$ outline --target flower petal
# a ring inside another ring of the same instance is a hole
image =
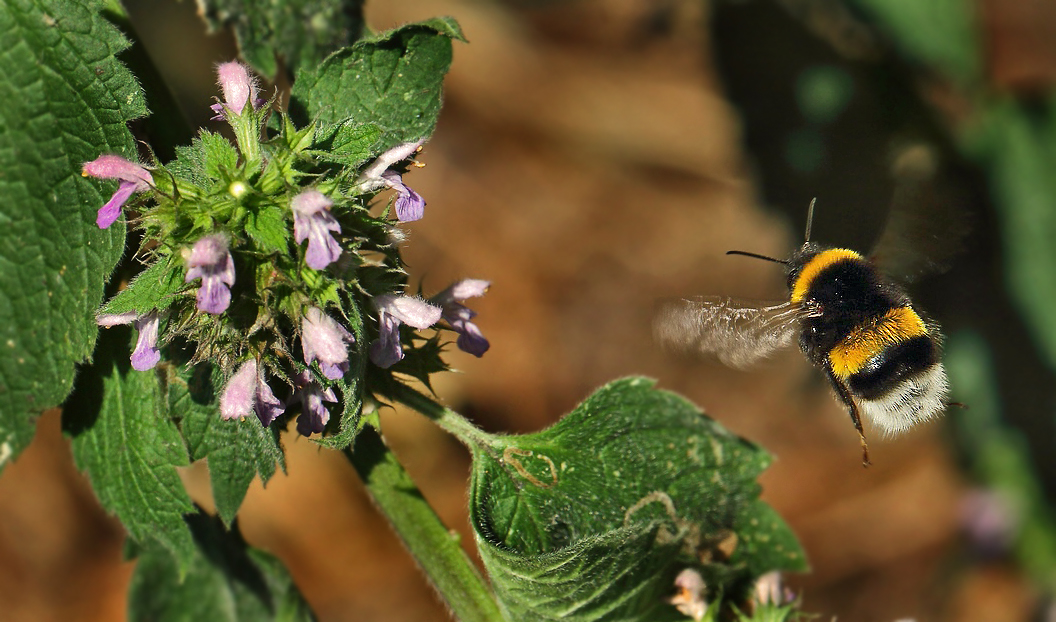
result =
[[[401,360],[404,356],[399,334],[399,320],[387,314],[380,313],[379,322],[379,336],[370,345],[368,353],[370,360],[382,368],[387,368]]]
[[[220,397],[220,411],[222,419],[232,419],[248,416],[253,410],[257,397],[257,363],[256,359],[249,359],[239,369],[229,380]]]
[[[126,325],[131,323],[137,319],[138,315],[136,312],[127,312],[129,313],[117,314],[101,314],[97,315],[96,320],[97,325],[109,328],[110,327],[118,325]]]
[[[482,279],[463,279],[456,282],[435,297],[434,300],[443,306],[446,302],[460,302],[466,299],[470,298],[483,296],[488,290],[490,286],[490,282]]]
[[[338,259],[343,250],[330,232],[340,233],[341,229],[340,225],[328,209],[333,203],[327,196],[315,190],[309,190],[296,195],[290,203],[294,216],[294,236],[297,244],[308,238],[308,245],[306,253],[306,262],[310,268],[320,270]]]
[[[157,311],[153,311],[135,320],[135,327],[138,331],[137,344],[131,356],[131,366],[138,371],[145,371],[153,368],[160,361],[160,351],[156,348],[160,319]]]
[[[384,294],[375,297],[375,304],[381,312],[389,314],[401,322],[418,329],[425,329],[435,324],[441,319],[442,309],[419,298],[409,296]]]
[[[185,283],[200,277],[201,283],[197,293],[197,306],[200,311],[216,315],[223,313],[229,306],[231,299],[231,293],[228,286],[234,284],[235,278],[233,259],[229,251],[227,238],[222,234],[212,234],[199,239],[194,245],[187,258],[188,270],[185,277]]]
[[[222,91],[225,105],[236,115],[242,113],[247,103],[257,99],[258,88],[256,79],[251,76],[246,66],[236,61],[231,61],[217,66],[216,70],[218,78],[218,83]]]
[[[83,164],[82,175],[103,179],[116,179],[136,184],[137,191],[144,191],[153,183],[153,179],[148,169],[141,165],[120,156],[105,153],[94,160]]]
[[[120,215],[124,205],[133,194],[138,191],[136,182],[122,181],[110,200],[98,210],[96,224],[101,229],[106,229],[116,221]]]
[[[395,164],[411,157],[418,151],[425,139],[423,138],[413,142],[403,143],[392,148],[383,153],[370,164],[362,173],[358,179],[362,191],[371,191],[387,186],[392,186],[383,179],[383,174]]]
[[[256,401],[254,407],[257,416],[263,426],[266,427],[270,425],[274,419],[284,412],[284,405],[275,396],[270,387],[264,379],[261,373],[257,378]]]
[[[309,365],[316,360],[324,376],[332,380],[340,379],[349,369],[347,344],[354,342],[354,336],[336,321],[318,308],[313,307],[308,309],[302,321],[302,346],[305,363]]]
[[[460,334],[456,341],[457,348],[481,358],[490,348],[490,343],[483,335],[477,326],[471,322],[466,322],[455,328]]]

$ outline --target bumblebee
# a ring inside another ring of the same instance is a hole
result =
[[[809,206],[804,244],[786,260],[743,251],[730,251],[726,254],[750,256],[786,266],[789,301],[769,306],[743,304],[720,298],[669,301],[661,305],[653,330],[660,343],[685,351],[713,355],[730,366],[742,368],[791,343],[798,333],[799,345],[808,359],[825,373],[840,401],[846,405],[861,441],[864,466],[869,464],[868,446],[862,424],[862,415],[885,435],[894,436],[942,413],[947,405],[948,383],[941,359],[941,335],[938,326],[921,316],[904,290],[877,268],[874,261],[850,249],[822,246],[809,240],[814,204]]]

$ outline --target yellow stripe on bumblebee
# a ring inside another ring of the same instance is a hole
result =
[[[823,270],[841,261],[850,260],[864,261],[863,256],[853,250],[841,248],[833,248],[821,252],[812,258],[804,265],[793,286],[790,298],[791,303],[799,303],[804,301],[812,283]]]
[[[868,362],[888,348],[897,345],[910,338],[928,334],[926,326],[918,314],[910,307],[896,307],[866,323],[856,327],[839,342],[830,352],[829,358],[833,373],[841,380],[845,380],[865,367]]]

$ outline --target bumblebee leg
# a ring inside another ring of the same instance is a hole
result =
[[[871,464],[868,452],[868,445],[861,422],[860,414],[857,404],[854,400],[847,386],[832,372],[830,363],[826,361],[825,369],[829,379],[837,393],[840,399],[849,409],[851,419],[854,426],[859,434],[863,455],[863,467],[867,467]]]

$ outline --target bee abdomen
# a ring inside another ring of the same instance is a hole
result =
[[[946,408],[949,388],[943,365],[938,361],[923,369],[902,375],[899,380],[889,384],[888,388],[871,398],[862,397],[858,399],[861,411],[869,420],[887,436],[899,435],[918,424],[941,414]]]
[[[829,361],[833,374],[842,381],[857,399],[863,413],[879,428],[888,434],[898,434],[944,410],[948,385],[943,367],[939,361],[939,346],[921,319],[911,307],[896,307],[851,331],[830,352]]]

